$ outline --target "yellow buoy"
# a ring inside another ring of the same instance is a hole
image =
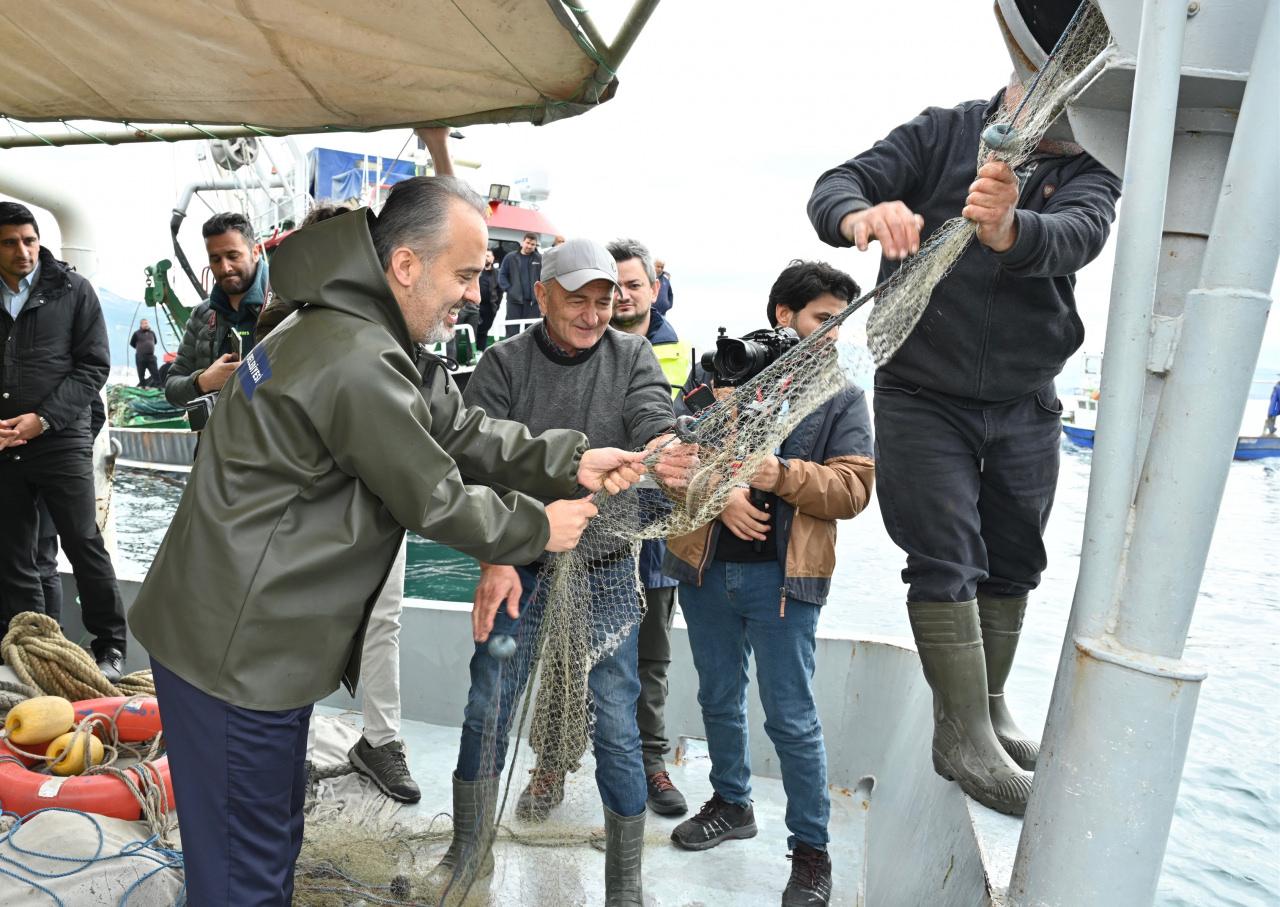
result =
[[[70,730],[75,725],[75,711],[71,702],[65,698],[53,696],[43,696],[26,700],[13,707],[5,719],[5,735],[17,745],[27,745],[45,743]]]
[[[91,733],[78,735],[74,732],[67,732],[50,743],[46,754],[50,760],[49,767],[54,774],[62,776],[77,775],[82,773],[86,770],[85,749],[85,740],[89,743],[90,765],[100,765],[104,758],[104,747],[102,742]]]

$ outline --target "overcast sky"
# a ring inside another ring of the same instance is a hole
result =
[[[944,3],[908,0],[891,3],[799,0],[785,8],[666,1],[658,9],[622,67],[617,98],[587,115],[537,128],[528,125],[469,127],[454,156],[484,163],[482,169],[459,171],[480,189],[542,169],[549,175],[551,195],[540,207],[563,233],[606,240],[623,235],[639,238],[667,261],[677,298],[672,320],[687,338],[704,349],[721,323],[738,333],[764,325],[764,300],[775,275],[793,258],[822,258],[852,273],[865,288],[873,285],[879,253],[836,250],[817,241],[804,210],[813,182],[822,171],[858,152],[924,107],[990,96],[1004,84],[1010,68],[989,3]],[[130,298],[142,298],[142,266],[171,255],[167,224],[176,193],[199,172],[197,144],[0,151],[0,165],[37,169],[92,202],[101,260],[96,282]],[[1114,242],[1080,277],[1077,299],[1087,326],[1086,352],[1102,351]],[[401,132],[299,139],[300,143],[395,155],[409,134]],[[196,203],[183,233],[189,255],[201,265],[198,227],[208,211]],[[596,0],[592,11],[605,26],[628,5],[620,0]],[[1280,364],[1280,329],[1273,318],[1261,361]],[[184,282],[175,282],[181,295],[193,299]],[[53,246],[58,231],[45,228]]]

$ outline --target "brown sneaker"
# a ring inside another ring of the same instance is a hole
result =
[[[672,782],[667,771],[663,770],[652,774],[647,777],[647,804],[650,809],[659,815],[670,816],[684,815],[688,810],[685,798]]]
[[[516,817],[524,821],[541,822],[546,820],[551,810],[560,804],[564,798],[564,774],[545,770],[539,767],[530,770],[531,779],[519,798],[516,807]]]

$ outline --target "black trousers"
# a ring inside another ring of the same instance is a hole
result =
[[[498,302],[486,302],[482,301],[479,306],[480,312],[480,317],[477,329],[477,348],[483,350],[487,347],[491,328],[496,317],[499,307]]]
[[[978,591],[995,596],[1022,596],[1037,586],[1047,559],[1042,537],[1054,499],[1059,468],[1061,406],[1052,383],[1032,395],[1010,403],[984,408],[972,408],[878,372],[874,399],[877,495],[889,537],[908,555],[903,575],[910,601],[964,602],[975,598]]]
[[[154,354],[149,356],[136,355],[135,359],[138,375],[138,386],[143,387],[158,387],[158,363],[157,358]]]
[[[113,567],[97,524],[91,450],[87,444],[75,448],[30,453],[27,447],[11,448],[0,455],[0,570],[0,601],[4,602],[0,619],[6,627],[14,615],[25,611],[45,612],[45,601],[37,559],[39,529],[38,500],[47,507],[76,580],[85,628],[95,637],[91,647],[97,657],[110,647],[125,653],[126,643],[124,611]]]
[[[506,304],[506,315],[508,321],[515,320],[532,319],[541,317],[541,311],[535,299],[527,302],[520,302],[508,297]],[[520,331],[519,326],[508,326],[506,333],[507,338],[517,335]]]
[[[58,571],[58,544],[56,527],[46,505],[41,499],[39,506],[38,538],[36,556],[36,565],[43,591],[44,613],[56,620],[60,620],[63,599],[61,581]]]
[[[638,665],[641,689],[637,704],[637,724],[640,732],[645,773],[649,775],[666,770],[665,755],[671,751],[665,725],[665,704],[668,693],[668,673],[671,660],[670,634],[676,599],[676,587],[645,588],[646,610],[638,632]]]

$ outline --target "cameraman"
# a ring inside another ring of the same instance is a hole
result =
[[[827,854],[829,805],[824,742],[812,690],[818,613],[828,594],[835,561],[836,520],[855,517],[868,504],[874,478],[871,429],[863,391],[851,384],[801,422],[782,445],[778,455],[768,457],[749,484],[766,495],[762,508],[752,504],[747,487],[736,489],[718,521],[669,542],[663,571],[680,582],[678,595],[699,680],[699,695],[712,765],[710,780],[715,792],[698,814],[676,827],[671,839],[684,849],[706,850],[727,839],[755,836],[747,746],[746,663],[754,652],[767,731],[778,755],[788,801],[786,817],[793,866],[782,904],[827,904],[831,893],[831,863]],[[824,263],[795,261],[782,272],[770,291],[767,312],[771,326],[792,328],[803,339],[860,293],[852,277]]]

